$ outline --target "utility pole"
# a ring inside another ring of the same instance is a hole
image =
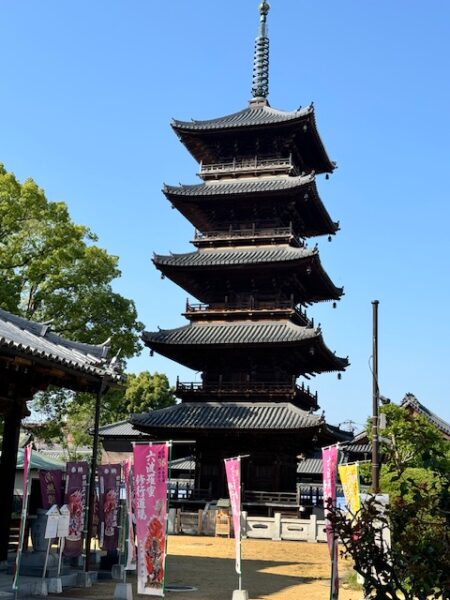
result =
[[[98,447],[101,399],[107,388],[107,382],[105,376],[101,380],[96,396],[93,438],[93,445],[91,462],[90,477],[88,503],[88,516],[87,523],[86,546],[85,551],[86,555],[85,564],[85,571],[87,574],[90,570],[91,562],[91,544],[94,521],[95,499],[96,492],[95,485],[96,481],[97,459]]]
[[[372,301],[373,313],[373,340],[372,363],[372,398],[373,402],[372,419],[372,492],[377,495],[380,491],[380,484],[379,486],[380,472],[379,441],[378,427],[379,423],[379,398],[378,375],[378,310],[379,300]]]

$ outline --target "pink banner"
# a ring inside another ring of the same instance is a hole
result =
[[[338,598],[339,588],[338,563],[338,545],[334,535],[333,529],[331,524],[327,517],[328,512],[327,507],[331,502],[335,506],[336,496],[336,485],[338,457],[338,445],[322,449],[323,465],[323,503],[325,512],[327,541],[331,559],[332,566],[331,583],[331,592],[330,596],[333,600]]]
[[[40,470],[39,474],[42,504],[42,509],[49,509],[55,504],[60,508],[62,504],[62,479],[63,471],[58,469],[49,471],[47,470]]]
[[[240,524],[241,518],[241,476],[240,457],[225,460],[225,465],[232,515],[235,540],[236,550],[236,563],[235,567],[238,575],[241,575],[241,528]]]
[[[134,476],[136,507],[137,567],[138,594],[164,596],[164,585],[166,546],[167,500],[169,444],[139,444],[134,446]]]
[[[133,464],[131,457],[129,460],[123,463],[123,468],[125,484],[126,498],[127,524],[127,535],[126,546],[127,560],[125,568],[127,570],[136,570],[136,554],[134,525],[135,499],[134,489]]]
[[[118,513],[121,478],[121,464],[112,464],[110,465],[99,465],[97,470],[99,490],[99,542],[102,550],[113,551],[117,549],[118,543]]]
[[[89,470],[87,462],[68,462],[66,466],[66,478],[65,501],[70,511],[69,530],[69,535],[65,538],[64,555],[68,557],[76,557],[81,555],[83,546],[83,540],[84,518],[86,502],[86,494],[88,474]]]

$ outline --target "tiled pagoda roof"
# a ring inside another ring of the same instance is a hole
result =
[[[196,322],[179,328],[154,332],[144,332],[144,341],[149,343],[154,342],[166,344],[182,344],[186,345],[199,344],[205,345],[277,343],[289,343],[303,341],[316,338],[321,334],[315,329],[296,325],[285,319],[284,321],[262,321],[220,322]]]
[[[315,182],[314,174],[304,176],[286,177],[254,178],[250,178],[222,180],[212,180],[194,185],[184,185],[176,186],[164,185],[163,192],[168,196],[207,196],[243,194],[259,194],[263,192],[275,192],[289,190],[295,190]]]
[[[184,121],[173,119],[172,126],[175,130],[183,130],[190,131],[207,130],[226,129],[238,127],[252,127],[264,125],[278,125],[283,123],[299,121],[304,121],[308,115],[314,114],[314,109],[312,105],[295,111],[282,111],[266,105],[257,106],[251,105],[242,110],[225,116],[208,120],[198,120]]]
[[[292,132],[297,139],[292,142],[292,149],[296,148],[304,158],[308,170],[315,170],[319,173],[330,172],[334,171],[335,165],[329,158],[317,130],[313,105],[295,111],[282,111],[271,107],[267,104],[256,105],[252,104],[238,112],[218,118],[207,120],[194,120],[190,121],[172,120],[172,126],[180,139],[197,161],[221,162],[221,155],[217,153],[215,140],[239,132],[240,136],[244,135],[251,138],[262,133],[272,135],[275,128],[279,133],[284,132],[290,137]]]
[[[321,417],[302,410],[290,403],[254,402],[186,402],[167,408],[132,416],[131,423],[137,428],[145,430],[150,428],[195,430],[204,429],[267,430],[295,430],[322,426],[323,421]]]
[[[248,220],[252,212],[251,208],[257,202],[260,210],[267,213],[266,218],[273,218],[273,209],[278,217],[286,221],[294,219],[298,222],[298,233],[303,236],[334,234],[339,228],[339,224],[333,221],[320,198],[315,181],[315,176],[311,174],[302,176],[281,176],[210,180],[197,185],[164,186],[163,191],[170,202],[199,230],[207,231],[215,227],[221,229],[218,220],[221,212],[226,220],[226,209],[242,215],[243,220]],[[272,207],[270,213],[268,209],[269,200]]]
[[[273,263],[291,261],[296,261],[312,257],[317,255],[317,250],[308,248],[295,247],[284,245],[272,245],[256,248],[238,248],[214,250],[209,249],[183,254],[159,255],[155,255],[153,260],[157,267],[163,266],[182,267],[207,267],[230,266],[261,263]]]
[[[0,308],[0,352],[19,354],[49,363],[53,363],[77,371],[100,377],[106,376],[118,381],[121,377],[106,359],[108,350],[107,345],[92,345],[68,340],[52,332],[48,325],[28,320],[14,315]]]
[[[259,269],[260,275],[267,265],[271,270],[275,269],[292,272],[300,268],[310,269],[308,275],[304,274],[303,278],[307,277],[309,281],[304,281],[300,290],[302,297],[299,301],[306,303],[329,300],[338,300],[343,294],[343,288],[336,287],[322,266],[318,252],[315,248],[296,247],[285,244],[278,244],[255,247],[238,247],[214,249],[201,249],[191,253],[166,255],[154,255],[153,262],[161,272],[201,301],[208,301],[208,289],[212,279],[217,280],[219,269],[226,271],[247,269],[249,273],[253,269]],[[216,288],[220,287],[218,281]],[[213,276],[209,275],[213,271]]]
[[[343,370],[349,365],[348,360],[337,356],[326,347],[319,329],[300,326],[287,319],[283,320],[272,320],[267,319],[254,321],[214,322],[196,321],[180,328],[143,333],[143,340],[147,346],[165,356],[196,370],[205,370],[205,363],[214,363],[218,351],[223,360],[226,352],[229,356],[229,361],[245,361],[249,352],[271,347],[273,352],[283,353],[299,374],[325,372]]]

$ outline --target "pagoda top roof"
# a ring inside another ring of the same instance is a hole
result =
[[[134,426],[140,429],[153,428],[197,429],[274,430],[293,430],[318,427],[324,425],[322,417],[312,414],[297,407],[291,403],[283,402],[279,403],[267,402],[195,402],[183,403],[166,408],[132,416],[131,421]]]
[[[68,340],[52,332],[48,324],[32,321],[12,314],[0,308],[0,353],[11,353],[23,355],[49,363],[54,363],[63,367],[100,378],[107,377],[113,380],[120,380],[121,376],[116,370],[112,361],[107,361],[108,348],[106,344],[94,345]]]
[[[248,144],[241,143],[241,153],[254,152],[254,138],[258,137],[262,148],[267,146],[265,153],[274,148],[267,140],[263,144],[263,138],[272,139],[275,133],[280,134],[282,130],[289,140],[287,152],[292,152],[298,157],[302,157],[303,170],[309,171],[314,170],[318,173],[332,172],[337,165],[330,160],[317,129],[313,103],[307,107],[292,111],[284,111],[272,108],[267,103],[251,104],[240,111],[214,119],[185,121],[173,120],[171,124],[178,137],[197,161],[208,164],[222,163],[225,157],[233,155],[234,141],[234,134],[239,133],[242,142],[248,137]]]
[[[220,180],[216,181],[212,180],[199,184],[174,186],[164,185],[163,192],[168,196],[207,196],[260,193],[263,192],[273,192],[298,189],[310,184],[314,183],[315,179],[314,173],[302,176],[286,177],[257,178]]]
[[[242,110],[222,117],[206,120],[197,120],[185,121],[172,119],[172,127],[177,131],[200,131],[226,129],[231,129],[241,127],[256,127],[269,125],[276,125],[299,121],[304,121],[306,117],[314,113],[314,106],[311,102],[309,106],[292,111],[284,111],[273,108],[267,104],[255,105],[251,104]]]
[[[183,254],[155,255],[153,260],[156,266],[189,267],[229,266],[261,263],[268,263],[300,260],[318,255],[318,250],[315,248],[297,247],[286,245],[271,245],[262,247],[219,249],[201,249],[203,250]]]

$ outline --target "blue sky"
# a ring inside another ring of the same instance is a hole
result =
[[[371,376],[368,364],[371,353],[372,299],[379,298],[379,369],[381,393],[397,402],[410,391],[431,409],[450,421],[448,371],[450,330],[448,314],[449,279],[447,263],[450,255],[448,191],[450,120],[450,86],[447,67],[450,54],[450,3],[446,0],[345,0],[339,3],[328,0],[273,0],[269,16],[270,54],[270,104],[289,111],[314,100],[318,127],[329,154],[339,167],[327,182],[322,176],[318,189],[333,218],[341,222],[341,230],[331,243],[318,238],[322,262],[336,284],[345,286],[346,294],[335,311],[328,302],[308,310],[322,326],[326,344],[340,356],[350,355],[351,366],[339,382],[335,374],[319,376],[312,382],[329,421],[337,423],[351,419],[360,425],[371,410]],[[170,119],[213,118],[245,108],[250,97],[253,45],[258,23],[257,0],[206,1],[93,0],[2,0],[1,32],[0,161],[21,180],[31,175],[53,200],[66,200],[74,220],[87,225],[100,236],[99,244],[119,257],[123,275],[114,287],[124,295],[135,300],[140,318],[149,329],[179,327],[186,294],[168,280],[162,281],[151,263],[151,253],[188,252],[193,227],[171,208],[161,192],[162,183],[195,183],[196,164],[170,129]],[[171,379],[193,380],[196,376],[171,361],[144,353],[129,363],[129,370],[166,371]]]

